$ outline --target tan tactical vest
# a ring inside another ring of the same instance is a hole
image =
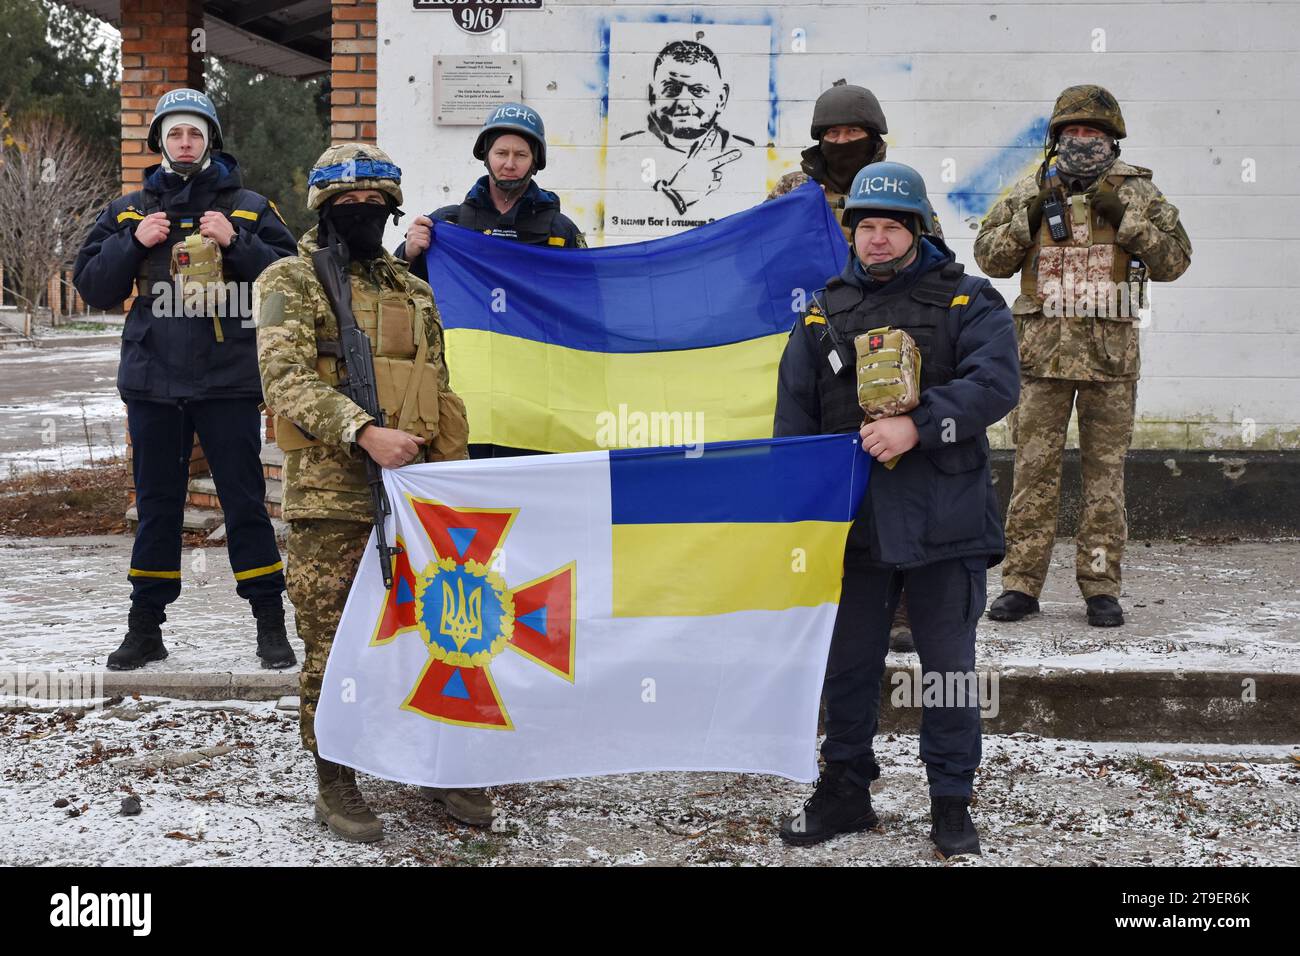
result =
[[[1116,243],[1116,229],[1105,217],[1091,212],[1090,194],[1076,194],[1065,201],[1066,224],[1071,233],[1060,243],[1052,238],[1046,216],[1041,223],[1035,243],[1027,250],[1024,264],[1020,272],[1020,292],[1038,302],[1045,316],[1086,318],[1093,316],[1136,319],[1146,296],[1145,267]],[[1097,193],[1114,192],[1126,177],[1112,174],[1098,185]]]
[[[845,211],[846,194],[838,192],[826,184],[819,184],[822,188],[826,198],[836,220],[839,224],[847,242],[852,246],[852,230],[842,222]]]
[[[420,305],[405,288],[376,287],[370,282],[352,282],[352,308],[358,327],[365,331],[371,343],[379,403],[385,415],[385,425],[427,438],[425,453],[430,462],[462,457],[468,438],[468,426],[463,404],[453,393],[440,391],[441,346],[430,349]],[[333,388],[346,380],[346,369],[339,340],[317,339],[317,374]],[[319,440],[305,433],[279,413],[275,420],[276,442],[285,452],[320,444]]]

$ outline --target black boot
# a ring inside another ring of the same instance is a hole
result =
[[[292,666],[298,662],[288,641],[284,621],[284,610],[281,603],[272,605],[254,606],[253,612],[257,622],[257,655],[261,660],[263,668],[281,669]]]
[[[909,653],[916,651],[907,608],[906,595],[902,594],[891,624],[889,648],[895,652]]]
[[[968,809],[969,801],[967,797],[953,796],[931,796],[932,826],[930,836],[936,846],[941,857],[946,858],[960,854],[980,854],[979,838]]]
[[[829,762],[825,767],[812,797],[806,801],[802,811],[783,821],[780,831],[782,841],[794,845],[809,845],[821,842],[839,834],[874,829],[878,824],[878,819],[872,808],[869,789],[848,778],[846,764]]]
[[[148,663],[163,660],[169,655],[163,644],[160,627],[166,614],[133,604],[128,614],[128,631],[121,646],[109,655],[106,666],[110,670],[128,670],[137,669]]]
[[[1030,614],[1039,613],[1039,600],[1023,592],[1012,590],[1005,590],[991,605],[988,612],[988,617],[993,620],[1004,621],[1017,621]]]
[[[1107,627],[1124,625],[1124,619],[1121,607],[1116,598],[1108,595],[1099,595],[1086,599],[1088,623],[1093,626]]]

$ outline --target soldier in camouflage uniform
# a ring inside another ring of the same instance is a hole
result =
[[[1172,281],[1190,266],[1191,246],[1176,209],[1151,182],[1151,171],[1119,161],[1119,141],[1127,132],[1116,98],[1100,86],[1084,85],[1067,88],[1057,100],[1049,122],[1044,162],[1036,174],[1019,182],[986,215],[973,249],[978,264],[990,276],[1004,278],[1020,272],[1022,290],[1014,305],[1022,375],[1021,399],[1010,420],[1016,452],[1013,490],[1006,521],[1007,555],[1003,568],[1004,592],[991,604],[989,617],[1012,622],[1037,611],[1056,531],[1063,447],[1072,406],[1077,406],[1084,503],[1076,543],[1076,576],[1093,626],[1120,626],[1121,561],[1127,535],[1122,469],[1132,433],[1139,360],[1137,323],[1148,280]]]
[[[299,256],[282,259],[262,274],[254,288],[258,359],[267,406],[274,411],[277,441],[285,451],[283,515],[289,523],[287,585],[306,653],[301,676],[301,732],[304,746],[315,754],[314,718],[329,650],[371,529],[371,501],[363,456],[367,454],[386,469],[417,462],[465,459],[468,430],[463,402],[452,392],[443,355],[443,328],[430,288],[380,245],[385,224],[401,202],[400,170],[374,146],[352,143],[333,146],[321,156],[309,177],[308,207],[319,212],[321,222],[298,241]],[[335,387],[348,373],[340,355],[338,322],[314,270],[310,255],[326,243],[346,246],[353,312],[372,342],[378,398],[392,427],[379,427],[368,414]],[[320,782],[315,816],[340,838],[371,842],[382,837],[382,826],[357,788],[353,770],[315,757]],[[492,803],[483,790],[422,790],[462,821],[484,826],[492,821]]]

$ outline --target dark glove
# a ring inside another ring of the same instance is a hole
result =
[[[1104,218],[1114,227],[1118,229],[1127,206],[1113,191],[1097,194],[1091,201],[1091,206],[1096,213]]]
[[[1043,203],[1052,195],[1050,190],[1044,189],[1028,202],[1026,207],[1029,223],[1029,230],[1031,239],[1036,239],[1041,226]]]

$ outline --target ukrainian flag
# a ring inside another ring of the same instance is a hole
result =
[[[359,569],[327,665],[315,724],[321,756],[376,775],[422,785],[459,787],[649,770],[731,770],[813,779],[818,702],[839,596],[846,536],[867,484],[870,462],[853,434],[719,443],[696,452],[661,448],[415,465],[383,474],[394,512],[388,537],[404,549],[394,563],[394,587],[385,591],[373,540]]]
[[[523,245],[440,224],[427,256],[428,274],[446,331],[446,350],[454,388],[467,402],[472,441],[560,453],[632,445],[683,443],[681,437],[655,437],[637,429],[669,421],[702,424],[705,432],[696,442],[771,436],[777,366],[792,324],[813,293],[842,268],[848,250],[820,187],[811,183],[776,200],[666,239],[598,249],[569,250]]]

